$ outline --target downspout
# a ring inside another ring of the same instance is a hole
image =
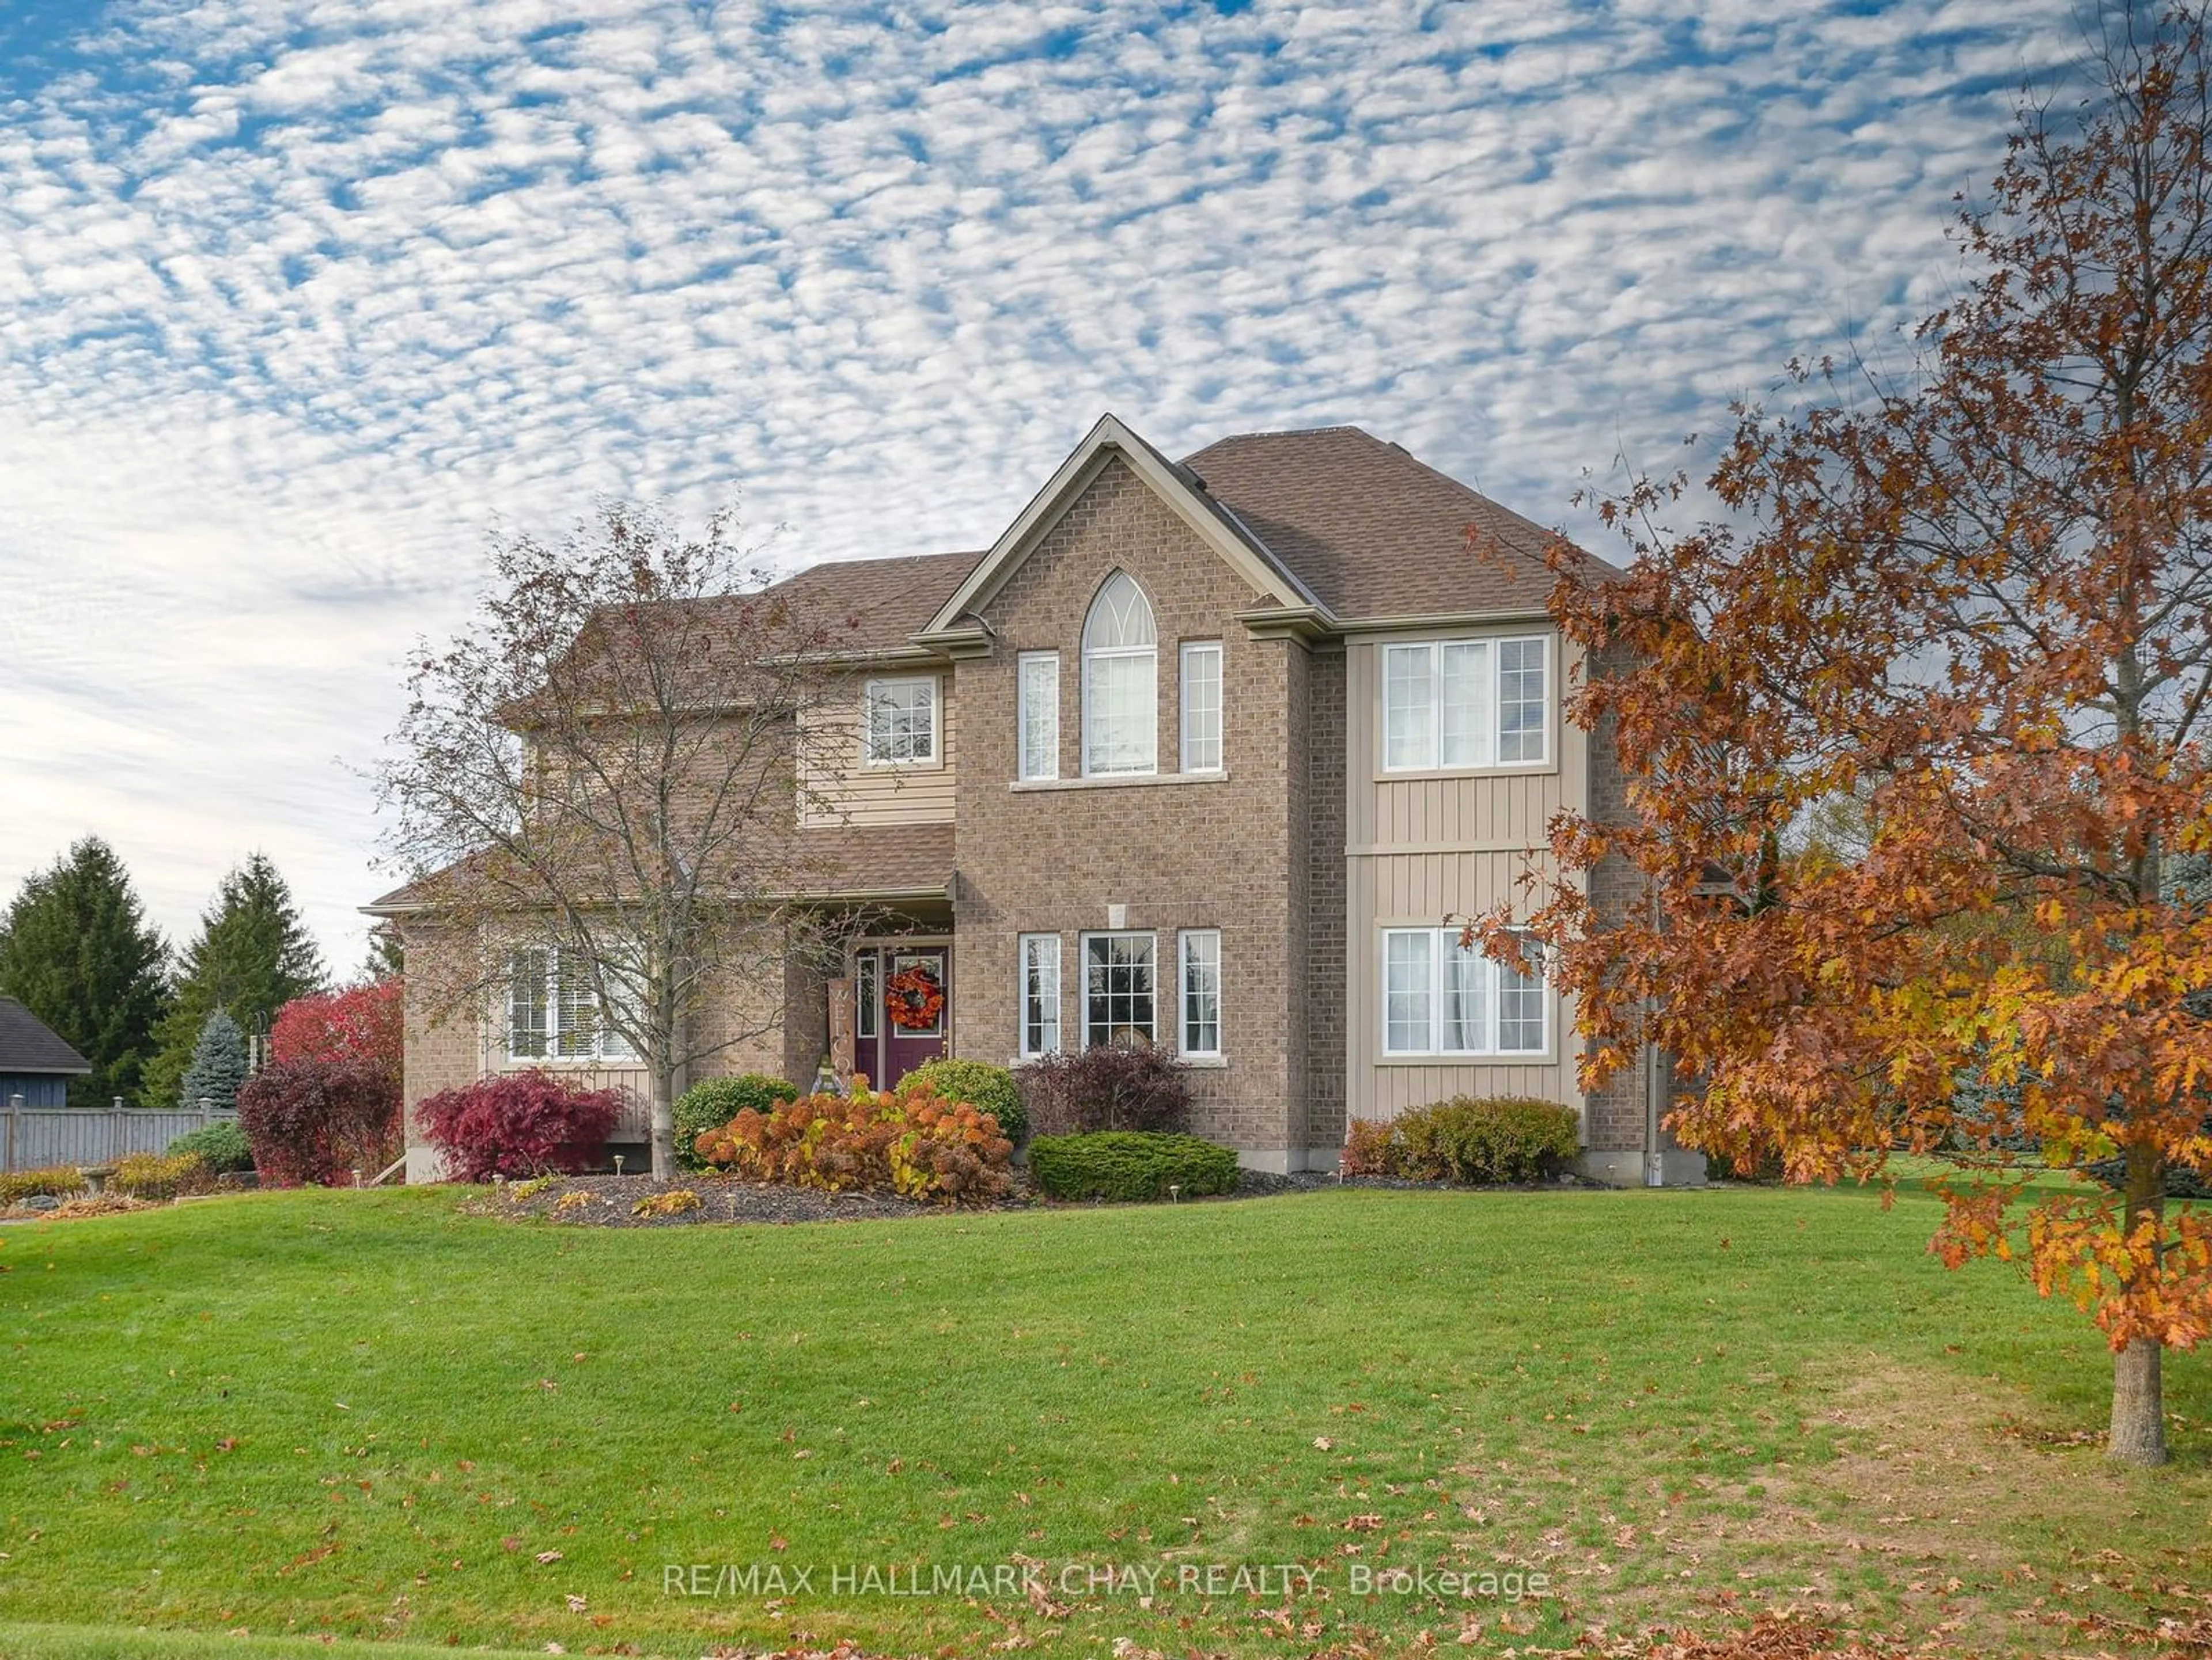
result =
[[[1659,1093],[1662,1074],[1658,1048],[1647,1038],[1644,1047],[1645,1118],[1644,1151],[1644,1186],[1656,1189],[1664,1186],[1664,1163],[1661,1143]],[[1656,1006],[1647,999],[1647,1012]]]
[[[1653,1189],[1664,1186],[1664,1164],[1661,1145],[1659,1091],[1662,1074],[1658,1046],[1652,1039],[1657,1006],[1656,996],[1644,999],[1644,1064],[1645,1098],[1644,1145],[1644,1186]],[[1662,914],[1657,890],[1655,884],[1648,896],[1655,938],[1659,929]]]

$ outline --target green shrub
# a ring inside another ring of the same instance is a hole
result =
[[[678,1164],[694,1171],[707,1168],[695,1149],[697,1138],[704,1132],[720,1129],[747,1108],[766,1116],[778,1104],[799,1099],[802,1091],[789,1081],[766,1074],[747,1073],[704,1079],[692,1085],[678,1099],[673,1109],[674,1143]]]
[[[1037,1138],[1030,1146],[1031,1171],[1037,1185],[1048,1195],[1063,1199],[1101,1198],[1121,1201],[1167,1200],[1171,1184],[1187,1196],[1233,1192],[1239,1183],[1236,1150],[1184,1134],[1153,1132],[1105,1131]]]
[[[235,1121],[214,1121],[172,1141],[167,1151],[171,1157],[195,1152],[205,1160],[212,1171],[218,1174],[251,1171],[255,1167],[248,1136]]]
[[[944,1100],[973,1105],[996,1119],[1002,1134],[1018,1146],[1028,1135],[1030,1125],[1020,1092],[1011,1070],[981,1061],[947,1058],[930,1061],[908,1073],[902,1082],[925,1085]]]
[[[1558,1104],[1532,1098],[1504,1097],[1460,1097],[1403,1113],[1394,1122],[1389,1160],[1393,1172],[1406,1178],[1489,1184],[1524,1183],[1554,1177],[1578,1150],[1578,1124],[1574,1111]]]
[[[59,1166],[0,1173],[0,1206],[10,1205],[22,1199],[40,1195],[64,1198],[85,1192],[88,1185],[76,1166]]]

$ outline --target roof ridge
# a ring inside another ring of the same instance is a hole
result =
[[[1316,435],[1345,432],[1356,433],[1380,443],[1401,447],[1355,423],[1338,423],[1312,427],[1266,429],[1226,434],[1191,453],[1194,456],[1223,444],[1249,439]]]

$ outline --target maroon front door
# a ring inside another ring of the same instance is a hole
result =
[[[863,1009],[858,1025],[860,1067],[879,1086],[894,1085],[907,1072],[949,1053],[950,1010],[949,949],[944,946],[885,946],[862,952],[877,959],[873,965],[864,963],[856,980],[862,997],[868,998],[872,986],[873,1010]]]

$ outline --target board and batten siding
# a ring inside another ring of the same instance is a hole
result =
[[[1542,1097],[1582,1111],[1570,1010],[1555,994],[1549,998],[1550,1046],[1541,1060],[1458,1061],[1392,1059],[1382,1051],[1382,931],[1386,927],[1432,926],[1480,913],[1504,899],[1524,909],[1529,901],[1519,881],[1532,862],[1548,863],[1547,824],[1560,807],[1588,810],[1587,736],[1561,718],[1559,696],[1566,680],[1559,637],[1546,623],[1533,622],[1419,630],[1352,638],[1346,650],[1346,1111],[1351,1118],[1382,1119],[1454,1095],[1514,1094]],[[1536,635],[1551,638],[1550,728],[1546,765],[1479,772],[1386,775],[1382,769],[1381,646],[1390,642]]]
[[[803,717],[808,727],[803,747],[808,775],[800,823],[809,828],[946,823],[954,818],[957,705],[953,694],[954,677],[948,666],[926,664],[919,666],[887,666],[874,672],[854,674],[842,696],[830,698]],[[869,679],[933,678],[937,681],[939,751],[935,763],[875,764],[867,762],[863,744],[865,689]]]

